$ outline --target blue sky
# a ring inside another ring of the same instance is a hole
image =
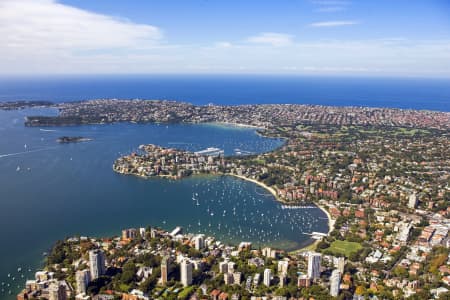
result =
[[[156,0],[122,1],[86,1],[74,0],[60,2],[95,12],[129,19],[135,22],[153,25],[163,29],[173,42],[200,43],[210,43],[217,39],[235,40],[242,39],[259,32],[283,32],[298,36],[299,39],[315,40],[331,38],[390,38],[394,37],[415,38],[450,38],[450,1],[416,0],[359,0],[353,2],[344,0],[280,0],[266,1],[230,0],[226,1],[214,0]],[[359,22],[358,26],[338,26],[319,30],[309,26],[313,22],[348,21]]]
[[[129,73],[233,73],[382,76],[417,77],[450,77],[450,0],[379,0],[375,1],[319,0],[238,1],[200,0],[132,0],[127,1],[49,0],[1,0],[0,5],[0,36],[6,37],[0,41],[0,72],[4,74]]]

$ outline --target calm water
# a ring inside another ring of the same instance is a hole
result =
[[[42,260],[42,254],[58,239],[77,234],[84,235],[119,235],[122,228],[152,225],[157,225],[169,230],[178,224],[191,232],[201,232],[213,234],[224,241],[236,242],[243,239],[261,244],[269,243],[289,250],[309,243],[309,237],[301,233],[315,231],[326,232],[328,228],[324,213],[318,209],[283,210],[266,191],[252,183],[229,177],[198,177],[175,181],[160,179],[143,180],[135,177],[116,174],[112,170],[112,163],[119,155],[131,152],[140,144],[149,143],[192,150],[198,150],[211,146],[223,148],[227,154],[232,154],[235,148],[253,152],[269,151],[281,145],[281,140],[260,137],[251,129],[206,125],[156,125],[120,124],[97,126],[81,126],[44,129],[53,131],[43,131],[38,128],[24,128],[23,119],[27,114],[48,113],[48,110],[24,110],[20,111],[0,111],[0,235],[2,239],[0,250],[0,282],[6,283],[1,287],[0,300],[13,299],[18,287],[22,287],[26,277],[31,278]],[[55,142],[56,138],[63,135],[80,135],[93,138],[92,142],[62,145]],[[18,274],[17,267],[26,271]],[[13,295],[7,295],[10,289]]]
[[[207,76],[195,75],[160,75],[156,76],[143,75],[139,76],[107,76],[14,78],[0,78],[0,101],[17,100],[39,100],[68,101],[97,98],[122,98],[169,99],[186,101],[196,104],[203,104],[212,103],[229,105],[234,104],[263,103],[295,103],[310,104],[408,108],[450,111],[450,79],[406,79],[384,78],[343,78],[321,77],[283,76],[243,76],[231,75],[227,76],[211,75]]]

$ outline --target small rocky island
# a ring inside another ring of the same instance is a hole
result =
[[[83,137],[77,136],[73,137],[67,136],[61,136],[63,137],[59,137],[56,141],[59,143],[74,143],[83,142],[92,141],[92,139],[90,138]]]

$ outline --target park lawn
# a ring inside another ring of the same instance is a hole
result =
[[[357,252],[358,250],[362,248],[361,244],[356,242],[352,242],[346,241],[336,240],[331,243],[330,247],[326,249],[336,254],[341,254],[347,256],[345,257],[349,257],[353,252]]]
[[[399,130],[394,134],[397,135],[402,134],[406,135],[410,135],[410,136],[414,135],[418,133],[423,134],[427,134],[431,133],[427,130],[421,129],[402,128],[401,128],[396,129]]]
[[[178,298],[179,299],[186,299],[191,295],[194,290],[194,287],[192,286],[190,286],[185,288],[179,293]]]

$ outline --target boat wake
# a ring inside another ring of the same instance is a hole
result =
[[[56,132],[56,130],[42,129],[40,129],[40,131],[45,132]]]
[[[20,155],[25,154],[39,152],[43,151],[50,150],[57,148],[58,147],[45,147],[47,148],[43,148],[32,150],[19,152],[13,153],[4,154],[0,154],[0,158],[3,158],[7,157]]]

